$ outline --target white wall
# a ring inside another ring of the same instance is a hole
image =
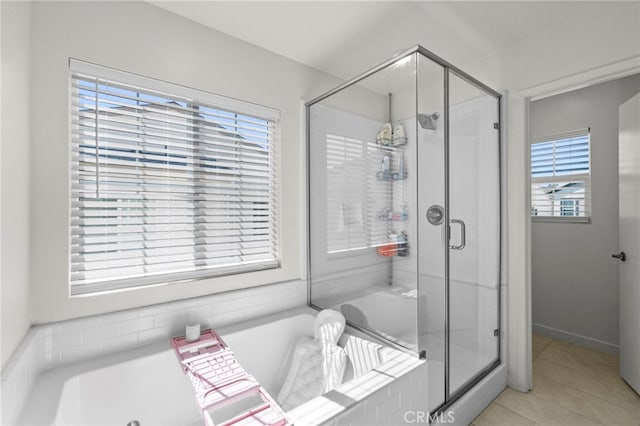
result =
[[[0,224],[1,244],[0,276],[1,290],[1,366],[4,367],[8,359],[30,326],[29,283],[29,179],[29,111],[30,89],[29,83],[30,63],[30,4],[25,2],[2,2],[0,6],[2,35],[1,52],[2,123],[1,138],[2,143],[1,170],[1,220]]]
[[[640,2],[609,2],[608,13],[580,15],[577,4],[576,19],[558,27],[546,27],[541,24],[540,31],[528,38],[511,42],[506,47],[500,57],[491,59],[500,63],[501,73],[505,87],[513,89],[524,89],[579,73],[639,55],[640,51]]]
[[[337,84],[335,80],[304,66],[142,2],[35,2],[33,6],[32,58],[33,78],[32,132],[31,261],[34,323],[40,323],[113,311],[251,286],[284,281],[299,278],[305,251],[301,236],[303,225],[300,214],[302,175],[301,152],[304,141],[300,139],[301,99],[308,99]],[[281,199],[279,249],[283,267],[274,270],[94,296],[68,298],[68,219],[69,215],[68,164],[68,57],[75,58],[279,109],[281,113],[280,179]],[[26,167],[25,163],[17,163],[15,167]]]
[[[618,263],[610,254],[618,252],[618,105],[640,91],[640,74],[532,102],[530,111],[532,139],[564,131],[591,127],[592,205],[592,220],[590,224],[532,222],[532,271],[533,317],[534,329],[545,334],[549,334],[603,350],[616,351],[619,337],[618,322],[619,314]]]

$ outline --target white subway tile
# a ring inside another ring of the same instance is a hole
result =
[[[207,296],[202,298],[203,303],[211,305],[218,304],[224,304],[232,300],[239,299],[243,297],[242,291],[237,292],[228,292],[222,293],[215,295]]]
[[[214,329],[221,328],[225,323],[226,325],[225,318],[226,318],[224,314],[217,313],[219,314],[214,314],[209,316],[207,320],[207,326]]]
[[[57,324],[58,326],[58,333],[62,333],[85,328],[96,326],[101,324],[101,320],[100,316],[91,316],[93,317],[82,318],[66,321]]]
[[[33,328],[35,332],[36,331],[42,336],[46,336],[56,334],[60,332],[61,328],[59,325],[49,324],[44,324]]]
[[[175,312],[161,313],[154,316],[154,328],[162,328],[176,326],[184,327],[186,324],[186,316],[184,311],[173,311]]]
[[[386,400],[380,406],[383,412],[388,413],[394,413],[400,409],[401,407],[400,400],[400,396],[399,394],[395,394],[391,396]]]
[[[377,421],[378,412],[377,407],[372,408],[374,409],[369,409],[364,412],[361,419],[357,419],[352,423],[355,425],[368,425],[375,424]]]
[[[154,326],[154,317],[149,316],[126,320],[121,325],[121,331],[122,335],[135,334],[141,331],[152,329]]]
[[[3,377],[3,379],[1,383],[2,387],[2,398],[9,397],[15,397],[16,389],[16,388],[18,381],[13,378],[15,377],[7,378]]]
[[[359,404],[354,407],[340,413],[335,419],[335,425],[348,425],[361,423],[359,424],[365,424],[360,422],[364,416],[364,412],[361,405]]]
[[[98,341],[100,342],[84,343],[83,345],[72,347],[67,348],[63,348],[60,353],[60,362],[64,364],[75,362],[92,358],[101,353],[102,349],[102,342]]]
[[[139,317],[139,310],[135,309],[120,311],[115,313],[105,314],[101,316],[101,324],[108,324],[116,322],[121,322]]]
[[[58,334],[53,338],[50,337],[50,339],[53,343],[53,350],[55,350],[66,347],[82,345],[83,341],[83,333],[80,329],[78,330],[74,330]]]
[[[102,349],[103,353],[111,353],[121,351],[128,348],[135,347],[138,341],[138,333],[132,334],[106,339],[102,342]]]
[[[17,384],[13,381],[9,381],[7,382],[3,380],[2,385],[1,400],[3,409],[1,410],[2,414],[1,416],[2,424],[5,425],[15,424],[17,419],[19,409],[10,409],[16,407],[20,403],[17,399],[15,386]]]
[[[141,343],[148,343],[163,340],[168,340],[171,336],[168,330],[164,329],[151,329],[138,333],[138,341]]]
[[[30,391],[32,385],[35,378],[33,374],[31,373],[29,369],[25,369],[22,373],[19,381],[16,385],[15,389],[15,393],[17,400],[25,400],[27,396]]]
[[[139,308],[139,317],[148,316],[153,316],[182,309],[179,302],[174,302],[172,303],[166,303],[154,305],[147,307]]]
[[[208,318],[210,311],[210,306],[192,306],[186,310],[186,321],[190,322],[193,321],[202,322]]]
[[[210,306],[211,312],[216,313],[223,313],[232,312],[238,309],[241,305],[242,300],[236,299],[229,299],[222,303],[215,303]]]
[[[107,324],[85,328],[82,331],[83,340],[84,344],[90,344],[99,341],[118,336],[120,335],[121,326],[120,323],[110,323]]]

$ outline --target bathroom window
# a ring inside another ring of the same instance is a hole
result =
[[[591,192],[590,144],[590,133],[588,128],[537,139],[531,145],[531,196],[532,218],[537,221],[563,221],[590,222]]]
[[[276,139],[280,112],[272,109],[78,61],[71,60],[71,164],[70,275],[71,294],[76,295],[137,286],[150,285],[267,269],[279,267],[277,244]]]

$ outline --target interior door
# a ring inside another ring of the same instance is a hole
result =
[[[620,252],[613,255],[619,259],[620,293],[620,375],[636,392],[640,393],[640,231],[640,93],[619,106],[619,236]]]

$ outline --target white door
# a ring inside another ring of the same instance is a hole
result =
[[[640,394],[640,93],[619,106],[619,213],[620,217],[619,234],[620,253],[614,255],[619,258],[620,294],[620,373],[624,380]]]

